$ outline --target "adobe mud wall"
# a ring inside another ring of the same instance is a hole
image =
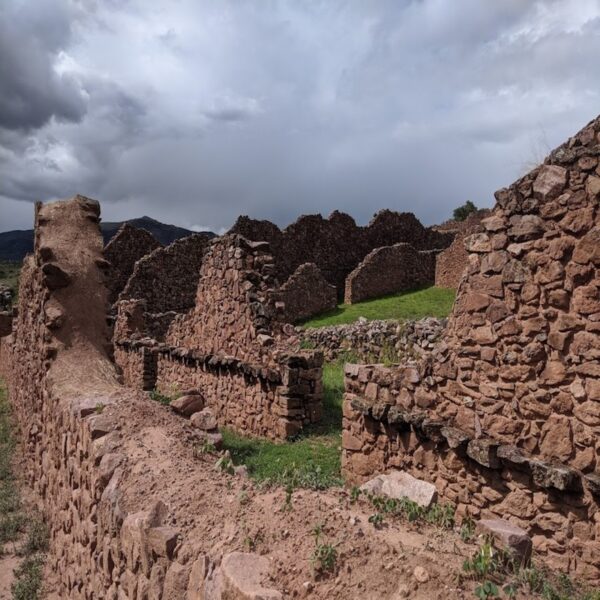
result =
[[[162,245],[146,230],[137,228],[125,223],[104,248],[104,257],[110,264],[108,271],[109,303],[114,303],[126,285],[134,269],[135,263],[140,259]]]
[[[435,275],[436,251],[418,251],[408,243],[402,243],[375,249],[364,258],[364,260],[346,277],[344,303],[350,304],[424,286],[434,284]]]
[[[278,439],[295,435],[305,425],[321,418],[322,380],[322,353],[301,350],[288,345],[279,321],[272,320],[276,313],[272,258],[267,244],[250,242],[237,235],[228,235],[211,242],[200,269],[195,308],[172,320],[163,343],[139,335],[143,329],[143,306],[119,304],[122,318],[117,320],[115,331],[115,358],[128,385],[143,389],[150,389],[152,378],[156,388],[167,394],[196,390],[204,396],[206,403],[213,411],[220,426],[229,426],[241,432]]]
[[[451,245],[437,255],[435,269],[435,285],[440,287],[457,289],[468,262],[468,252],[465,246],[465,241],[471,234],[482,232],[483,228],[481,221],[490,215],[491,211],[487,210],[481,210],[476,213],[472,214],[462,222],[449,222],[441,226],[439,230],[455,233],[455,237]],[[451,228],[456,225],[456,229]]]
[[[445,249],[452,241],[453,235],[423,227],[412,213],[399,213],[382,209],[365,228],[357,225],[350,215],[335,211],[326,220],[320,215],[304,215],[283,230],[268,221],[257,221],[244,216],[240,217],[230,231],[254,241],[268,241],[275,259],[276,275],[280,282],[285,282],[300,265],[309,262],[316,264],[327,281],[336,287],[339,300],[343,297],[345,280],[368,253],[377,248],[402,243],[409,243],[418,250]]]
[[[307,263],[300,266],[289,278],[273,295],[274,300],[283,304],[278,312],[278,320],[289,323],[295,323],[336,308],[337,304],[337,295],[336,288],[327,282],[318,268],[314,263]]]
[[[167,313],[171,311],[183,312],[193,307],[203,255],[210,240],[209,235],[200,233],[178,240],[166,247],[160,247],[137,261],[132,274],[120,295],[118,300],[144,300],[146,304],[146,311],[151,314]]]
[[[461,510],[480,516],[503,515],[532,533],[535,549],[552,565],[594,581],[600,580],[600,477],[598,464],[600,423],[600,255],[599,199],[600,195],[600,120],[596,120],[548,156],[544,164],[496,195],[497,203],[491,216],[481,221],[486,231],[467,238],[468,270],[461,282],[445,339],[429,360],[409,368],[351,367],[348,371],[344,410],[343,468],[349,479],[362,479],[389,466],[402,467],[435,483],[441,496],[459,501]]]

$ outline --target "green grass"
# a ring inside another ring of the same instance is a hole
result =
[[[234,464],[245,464],[251,477],[257,481],[286,486],[320,489],[342,484],[340,463],[341,453],[342,403],[343,389],[343,363],[337,362],[325,365],[323,373],[324,393],[323,419],[319,423],[309,427],[295,440],[281,443],[245,437],[228,430],[223,430],[224,446],[230,453]]]
[[[16,299],[18,292],[18,283],[21,267],[21,263],[15,262],[0,261],[0,285],[4,284],[11,288]]]
[[[429,316],[440,317],[446,317],[450,313],[455,297],[455,290],[445,288],[429,287],[424,289],[415,290],[350,305],[342,304],[335,309],[304,322],[302,326],[306,328],[353,323],[360,317],[364,317],[369,320],[404,319],[418,319]]]
[[[48,528],[34,515],[27,515],[23,508],[12,469],[12,459],[16,443],[12,431],[10,408],[4,383],[0,378],[0,554],[6,551],[6,544],[18,544],[16,553],[24,558],[15,572],[15,581],[12,587],[12,600],[37,600],[41,595],[44,555],[48,548]]]

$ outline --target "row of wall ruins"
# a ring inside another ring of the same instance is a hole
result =
[[[468,264],[443,341],[427,359],[394,367],[347,365],[344,407],[343,470],[349,481],[362,481],[388,469],[403,469],[436,485],[440,498],[457,503],[460,511],[475,517],[504,517],[531,533],[535,549],[552,566],[594,581],[600,580],[600,231],[600,120],[595,121],[552,153],[545,163],[506,189],[496,192],[497,203],[491,215],[481,221],[483,230],[467,238]]]

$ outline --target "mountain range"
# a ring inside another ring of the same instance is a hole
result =
[[[124,222],[126,222],[135,227],[147,230],[163,245],[167,245],[178,239],[192,235],[193,231],[176,226],[162,223],[147,216],[120,222],[102,222],[100,226],[105,244],[113,237]],[[7,261],[22,261],[26,254],[33,251],[33,230],[13,230],[15,231],[0,232],[0,260]],[[212,236],[216,235],[209,232]]]

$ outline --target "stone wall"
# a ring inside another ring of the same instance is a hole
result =
[[[465,243],[470,253],[466,273],[461,282],[445,340],[433,354],[406,377],[402,368],[388,370],[353,368],[348,374],[344,411],[344,470],[350,478],[361,478],[390,466],[407,468],[436,483],[441,496],[459,500],[471,514],[504,515],[532,533],[535,547],[551,564],[595,581],[600,579],[599,443],[600,415],[600,259],[599,206],[600,188],[600,121],[596,120],[550,155],[545,163],[506,189],[496,192],[497,203],[491,216],[482,221],[485,231],[471,236]]]
[[[146,311],[151,314],[164,313],[171,311],[183,312],[191,308],[194,304],[202,258],[210,239],[208,234],[199,233],[176,241],[167,247],[157,249],[137,261],[132,274],[123,290],[119,296],[119,300],[146,300]]]
[[[455,234],[455,238],[450,246],[438,254],[436,258],[435,273],[435,285],[440,287],[457,289],[466,267],[468,259],[468,252],[465,246],[465,242],[466,238],[473,234],[483,231],[482,220],[490,215],[490,210],[481,210],[476,213],[472,214],[462,222],[449,222],[439,226],[445,231]],[[456,229],[452,228],[454,225]]]
[[[305,263],[299,267],[277,291],[276,299],[283,304],[278,318],[285,322],[294,323],[307,319],[313,316],[337,308],[337,295],[336,288],[327,282],[318,268],[314,263]]]
[[[305,345],[322,351],[328,361],[344,358],[349,361],[372,362],[396,362],[400,359],[409,358],[418,358],[431,352],[435,344],[441,338],[448,320],[429,317],[418,320],[401,321],[393,320],[377,320],[369,321],[361,316],[355,323],[315,328],[297,328],[296,332]]]
[[[154,236],[146,230],[137,228],[125,223],[104,248],[104,258],[110,262],[108,272],[109,302],[114,303],[126,285],[134,269],[135,263],[140,259],[161,246]]]
[[[128,386],[149,388],[153,376],[157,389],[170,394],[174,391],[199,390],[214,413],[220,426],[230,426],[241,432],[279,439],[295,435],[306,424],[317,421],[321,416],[322,382],[322,353],[298,350],[297,344],[291,344],[277,315],[277,295],[274,291],[273,264],[266,242],[251,242],[238,235],[228,235],[213,241],[208,248],[201,267],[194,308],[174,318],[162,343],[147,336],[147,328],[144,323],[144,306],[138,303],[119,303],[119,314],[115,328],[115,357]]]
[[[404,242],[409,243],[418,250],[440,249],[449,246],[454,235],[435,231],[422,225],[412,213],[399,213],[382,209],[365,228],[357,225],[350,215],[335,211],[326,220],[320,215],[304,215],[283,230],[268,221],[256,221],[244,216],[239,218],[230,232],[240,234],[251,240],[269,242],[275,260],[276,274],[280,282],[284,281],[301,265],[308,262],[316,264],[327,281],[336,287],[339,299],[343,297],[345,280],[367,254],[377,248]]]
[[[350,304],[424,286],[434,284],[435,272],[436,251],[418,251],[408,243],[401,243],[390,246],[386,246],[378,248],[369,253],[357,267],[346,277],[344,303]]]

